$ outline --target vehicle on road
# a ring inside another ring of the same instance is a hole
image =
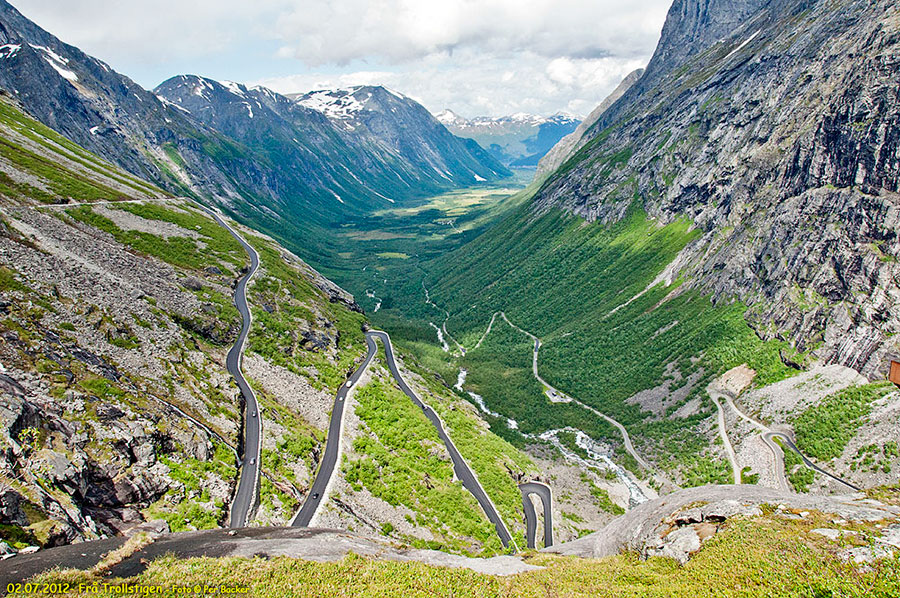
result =
[[[312,498],[313,500],[317,500],[319,498],[320,494],[317,492],[315,493],[313,493]]]
[[[250,461],[250,465],[255,465],[256,460],[255,458],[251,458]]]
[[[255,418],[257,417],[257,412],[255,411],[252,412],[252,417]]]
[[[351,380],[347,380],[346,385],[347,389],[348,388],[352,387],[353,383],[353,381]]]

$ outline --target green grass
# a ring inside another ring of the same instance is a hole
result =
[[[685,376],[701,368],[723,370],[746,361],[760,373],[760,385],[785,377],[792,372],[780,363],[777,343],[762,343],[743,319],[744,305],[713,305],[708,298],[689,290],[665,300],[678,286],[657,285],[626,306],[627,301],[639,294],[695,235],[684,220],[660,228],[636,208],[624,220],[609,227],[583,224],[581,220],[555,211],[535,219],[520,213],[490,236],[445,259],[431,277],[437,281],[432,295],[453,314],[449,324],[452,334],[470,341],[481,335],[492,312],[502,308],[516,324],[543,338],[539,369],[548,382],[628,424],[642,421],[639,407],[624,404],[626,397],[659,383],[667,364],[675,360]],[[686,358],[703,355],[707,363],[694,365]]]
[[[19,281],[16,275],[16,271],[6,266],[0,266],[0,291],[6,292],[15,291],[26,293],[30,293],[31,292],[28,287]]]
[[[145,203],[122,203],[110,207],[126,211],[147,220],[167,222],[197,233],[201,235],[204,245],[203,252],[212,255],[218,260],[239,268],[244,268],[248,260],[244,249],[230,233],[211,218],[193,207],[183,204],[176,210],[158,203],[149,202]]]
[[[581,479],[583,483],[587,484],[591,495],[594,500],[597,507],[606,512],[615,515],[621,515],[625,513],[625,509],[611,501],[608,491],[600,487],[587,475],[582,473]]]
[[[873,402],[895,389],[892,384],[882,382],[873,384],[851,387],[826,397],[797,416],[793,423],[798,447],[810,457],[824,461],[828,461],[841,456],[848,443],[855,435],[869,413]]]
[[[805,466],[801,458],[797,453],[786,446],[777,436],[774,440],[782,450],[784,457],[784,462],[785,474],[789,482],[796,492],[805,493],[809,491],[809,487],[815,480],[817,473],[813,470]]]
[[[32,119],[5,101],[0,100],[0,125],[10,129],[39,145],[51,155],[57,155],[79,164],[103,178],[115,181],[143,194],[160,196],[166,194],[157,187],[119,169],[110,163],[98,157],[41,123]],[[90,194],[97,192],[101,194],[100,199],[115,199],[122,194],[65,166],[57,159],[47,159],[27,150],[7,139],[9,156],[21,158],[13,164],[44,179],[43,175],[49,176],[45,181],[56,191],[62,191],[61,196],[68,196],[65,192],[81,190],[87,185]],[[49,199],[43,191],[31,187],[33,195],[25,194],[42,202],[57,201],[57,195]],[[47,169],[48,163],[54,165],[55,172]],[[80,195],[77,199],[89,199]]]
[[[648,218],[638,205],[633,205],[622,220],[611,225],[591,224],[556,210],[534,215],[527,206],[514,208],[488,234],[424,265],[419,275],[412,273],[382,294],[386,305],[375,318],[390,325],[407,318],[397,337],[452,385],[457,362],[469,371],[467,386],[482,395],[491,409],[517,420],[525,434],[572,425],[595,438],[619,442],[619,435],[604,422],[574,405],[550,404],[531,374],[532,341],[498,320],[485,343],[458,361],[435,351],[417,351],[427,334],[435,342],[427,322],[443,322],[443,314],[425,303],[421,283],[424,276],[434,302],[452,313],[448,325],[453,336],[470,348],[479,340],[494,312],[503,309],[514,323],[542,338],[539,371],[550,384],[622,422],[657,459],[684,470],[695,483],[722,480],[723,464],[700,455],[707,443],[696,432],[712,411],[708,398],[699,392],[715,375],[746,362],[758,372],[756,385],[768,384],[797,373],[781,362],[779,352],[786,343],[760,340],[744,318],[747,307],[738,302],[714,304],[709,297],[685,288],[682,280],[650,287],[651,282],[697,234],[686,220],[676,220],[664,226]],[[626,403],[627,397],[660,384],[673,363],[684,378],[696,373],[701,374],[690,397],[701,399],[701,412],[688,418],[646,422],[639,406]],[[513,434],[495,426],[494,431],[512,440]]]
[[[505,426],[492,425],[491,430],[485,430],[481,422],[459,406],[461,400],[431,374],[417,366],[415,362],[405,358],[404,365],[419,376],[427,391],[422,397],[435,411],[444,423],[448,434],[468,464],[473,470],[513,536],[520,545],[524,545],[521,496],[514,474],[525,478],[540,473],[532,460],[496,432],[507,430]]]
[[[159,461],[169,467],[169,476],[183,487],[179,490],[169,490],[164,497],[143,511],[147,519],[161,518],[167,521],[172,532],[188,531],[196,529],[213,529],[221,526],[227,518],[228,506],[221,500],[211,501],[204,488],[210,475],[229,483],[237,478],[234,454],[223,444],[213,441],[214,452],[207,461],[183,456],[158,456]],[[193,494],[197,498],[188,498]]]
[[[139,576],[129,579],[129,583],[164,588],[218,584],[232,588],[245,588],[246,594],[261,598],[299,596],[373,598],[476,597],[483,598],[555,597],[578,598],[754,598],[761,596],[776,598],[891,598],[900,594],[900,558],[894,557],[864,565],[843,562],[834,553],[834,545],[808,531],[825,523],[824,518],[815,516],[808,522],[765,518],[729,521],[684,567],[660,556],[642,560],[632,553],[599,559],[587,559],[530,553],[524,558],[541,569],[507,577],[491,576],[459,568],[437,567],[414,562],[379,560],[350,555],[338,561],[324,563],[288,558],[199,558],[179,560],[170,554],[155,561]],[[39,583],[65,582],[74,585],[102,581],[89,572],[51,571],[34,579]],[[870,525],[862,531],[866,538],[875,531]],[[100,595],[113,595],[111,590],[101,589]],[[103,582],[113,584],[116,580],[102,577]]]
[[[400,391],[389,384],[376,380],[356,391],[356,414],[366,425],[366,432],[355,439],[353,446],[356,458],[346,460],[342,467],[345,479],[356,492],[366,488],[375,496],[394,506],[402,505],[414,511],[416,523],[431,530],[439,540],[432,541],[413,541],[414,545],[453,552],[497,553],[502,550],[494,529],[473,497],[454,477],[452,465],[434,428],[421,411]]]
[[[499,317],[492,328],[492,332],[478,349],[469,352],[460,362],[469,372],[466,383],[466,387],[483,396],[489,408],[514,419],[519,423],[521,434],[537,434],[550,429],[569,427],[581,429],[600,440],[621,438],[618,432],[611,425],[582,408],[570,403],[550,403],[531,371],[531,359],[533,352],[533,342],[527,337],[512,328]],[[497,433],[507,434],[504,423],[491,427]]]
[[[177,267],[198,270],[214,265],[218,265],[218,260],[212,259],[192,238],[175,236],[166,238],[141,231],[121,229],[111,220],[93,211],[90,206],[81,206],[65,210],[68,215],[79,221],[111,234],[117,241],[147,255],[159,258],[163,261]]]

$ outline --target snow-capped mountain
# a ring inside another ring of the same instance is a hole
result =
[[[467,119],[446,108],[434,116],[454,134],[475,140],[494,157],[508,166],[534,168],[537,163],[560,139],[574,131],[580,121],[577,117],[561,113],[547,117],[521,112],[501,117],[491,117],[483,116]]]
[[[445,180],[459,183],[489,180],[505,175],[507,171],[476,143],[453,134],[416,101],[400,93],[381,86],[357,86],[345,89],[319,90],[291,96],[297,105],[322,114],[337,126],[357,138],[387,148],[415,167],[429,171]]]

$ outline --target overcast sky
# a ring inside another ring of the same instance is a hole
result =
[[[503,115],[521,111],[549,115],[562,110],[584,116],[630,71],[646,64],[656,45],[670,0],[65,0],[10,0],[21,12],[58,37],[100,58],[149,89],[171,76],[187,73],[266,86],[283,93],[359,84],[382,84],[416,98],[434,113],[447,107],[464,116]]]

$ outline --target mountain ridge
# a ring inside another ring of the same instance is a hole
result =
[[[521,112],[506,116],[498,117],[482,116],[466,119],[446,108],[434,116],[455,134],[472,139],[503,163],[515,168],[534,168],[540,159],[564,136],[571,133],[581,123],[578,118],[561,112],[550,116],[540,116]]]
[[[385,206],[387,199],[402,201],[484,179],[495,180],[509,174],[478,147],[435,127],[426,111],[408,99],[408,108],[426,130],[414,148],[396,148],[396,136],[385,127],[363,140],[352,137],[315,111],[307,110],[274,93],[231,83],[221,89],[255,96],[253,107],[270,119],[266,129],[244,107],[234,110],[228,94],[218,93],[222,115],[196,105],[197,114],[158,92],[174,92],[175,76],[152,93],[31,22],[4,0],[0,2],[0,45],[18,50],[3,53],[4,69],[0,70],[0,86],[9,90],[31,114],[89,150],[172,193],[214,202],[272,231],[273,214],[295,226],[289,236],[311,235],[313,228],[363,214]],[[230,135],[216,129],[215,125],[228,129]],[[301,211],[308,215],[304,220],[296,218]],[[246,119],[239,125],[241,109]],[[263,131],[270,133],[278,133],[267,139]]]

